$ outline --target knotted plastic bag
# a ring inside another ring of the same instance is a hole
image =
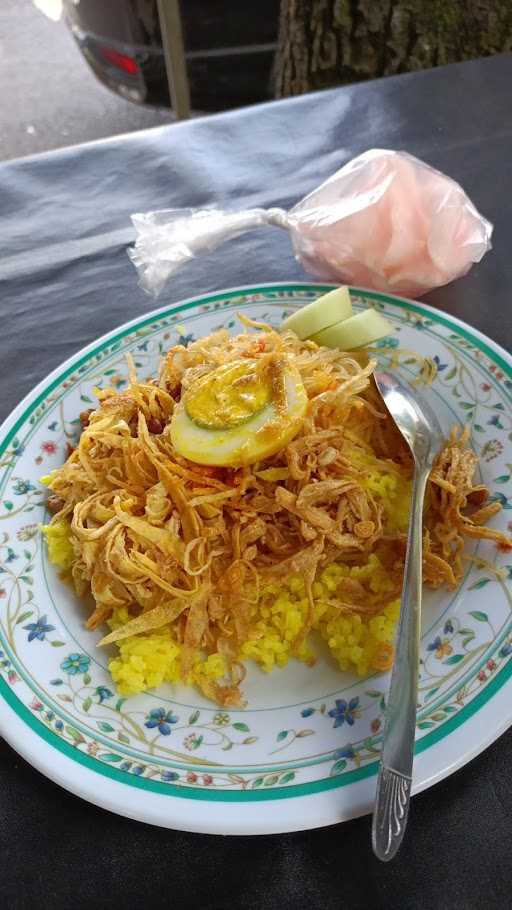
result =
[[[415,297],[464,275],[491,247],[492,225],[481,215],[458,183],[406,152],[373,149],[353,159],[287,212],[278,208],[228,212],[216,209],[172,209],[132,215],[137,239],[129,254],[139,273],[140,283],[145,291],[157,296],[173,273],[185,263],[204,252],[210,252],[226,241],[260,226],[272,225],[289,230],[296,258],[308,273],[322,279]]]

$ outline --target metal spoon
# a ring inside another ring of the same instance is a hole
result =
[[[387,408],[408,444],[414,458],[414,471],[410,519],[401,603],[401,610],[396,642],[396,651],[389,692],[380,768],[373,814],[372,843],[374,852],[379,859],[387,861],[393,858],[401,843],[407,822],[412,780],[416,719],[422,585],[422,512],[427,480],[435,458],[443,444],[443,436],[436,415],[425,401],[419,401],[411,388],[396,376],[377,371],[374,375],[377,386]]]

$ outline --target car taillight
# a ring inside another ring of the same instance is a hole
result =
[[[119,52],[114,49],[105,47],[100,47],[99,49],[101,54],[104,58],[106,60],[114,66],[130,75],[135,75],[139,73],[139,65],[135,59]]]

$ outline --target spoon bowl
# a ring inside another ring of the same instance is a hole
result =
[[[381,371],[375,371],[374,378],[378,389],[389,413],[408,444],[416,464],[431,467],[444,441],[443,433],[436,415],[426,400],[418,398],[413,389],[396,375]]]

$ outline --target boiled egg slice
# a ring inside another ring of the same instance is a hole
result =
[[[288,444],[300,429],[307,405],[307,395],[298,370],[281,354],[273,358],[241,359],[221,366],[200,377],[186,390],[174,411],[170,429],[171,440],[175,451],[192,462],[214,466],[239,467],[257,462],[275,453]]]

